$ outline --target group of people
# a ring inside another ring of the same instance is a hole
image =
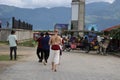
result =
[[[89,38],[85,37],[86,39],[86,45],[87,43],[86,48],[88,47],[89,48],[88,51],[89,53],[89,50],[96,50],[98,54],[106,55],[107,54],[107,50],[109,46],[110,40],[111,39],[107,36],[102,36],[104,37],[98,36],[94,37],[91,42],[90,40],[89,42]]]
[[[58,35],[58,31],[56,28],[54,31],[54,34],[50,36],[49,37],[49,33],[47,31],[44,35],[44,33],[40,33],[40,37],[35,40],[39,43],[38,44],[36,52],[37,56],[39,60],[39,62],[43,62],[45,66],[47,64],[49,56],[50,54],[51,62],[51,66],[53,71],[56,72],[57,70],[57,66],[60,62],[60,55],[62,42],[62,38]],[[9,35],[7,40],[8,40],[10,47],[10,60],[12,60],[13,58],[13,52],[14,50],[14,60],[18,59],[17,58],[17,45],[18,41],[17,43],[17,38],[15,34],[15,32],[16,31],[12,30],[10,35]]]
[[[73,36],[66,38],[62,38],[65,39],[65,42],[63,50],[70,51],[70,50],[79,49],[83,50],[87,53],[89,53],[89,51],[93,50],[100,54],[106,55],[107,51],[107,50],[109,46],[110,39],[109,36],[104,36],[106,35],[100,36],[99,36],[96,34],[93,35],[93,32],[92,35],[89,35],[87,34],[82,37],[77,37]]]
[[[40,63],[41,62],[43,61],[44,58],[44,64],[48,63],[47,62],[47,60],[49,56],[50,48],[49,50],[50,47],[49,42],[50,38],[48,33],[46,32],[45,34],[41,33],[40,32],[40,36],[36,41],[38,42],[37,51],[37,55]]]

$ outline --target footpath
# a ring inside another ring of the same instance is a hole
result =
[[[19,47],[18,50],[18,54],[22,54],[26,55],[21,59],[16,61],[7,61],[10,62],[16,62],[12,65],[11,65],[5,69],[5,70],[0,73],[0,80],[120,80],[120,58],[118,57],[113,56],[109,55],[105,56],[96,54],[97,53],[91,52],[88,54],[84,53],[83,51],[79,51],[63,52],[63,54],[61,57],[60,64],[58,68],[57,72],[53,72],[51,69],[51,63],[48,61],[47,65],[42,64],[44,63],[39,63],[36,54],[36,48],[23,48]]]

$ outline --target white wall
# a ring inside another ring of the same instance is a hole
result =
[[[78,15],[79,11],[78,13],[79,9],[78,11],[79,7],[79,2],[73,2],[72,5],[72,20],[78,20]]]
[[[16,30],[16,34],[18,41],[20,41],[33,38],[33,31],[29,30],[16,29],[15,32]],[[8,36],[10,35],[11,31],[11,29],[0,29],[0,41],[6,41]]]

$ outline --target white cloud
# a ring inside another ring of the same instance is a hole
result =
[[[0,4],[4,4],[8,5],[17,6],[19,7],[25,5],[23,4],[25,3],[20,0],[0,0]]]
[[[0,4],[4,4],[8,5],[15,6],[23,8],[32,8],[45,7],[61,7],[59,6],[63,7],[62,6],[66,7],[71,6],[71,1],[73,0],[0,0]],[[111,3],[115,0],[86,0],[86,3],[97,2],[104,1],[105,2],[110,2]]]
[[[34,6],[35,7],[51,7],[58,6],[56,7],[63,6],[70,6],[71,4],[71,0],[32,0],[30,5]]]
[[[112,2],[116,0],[86,0],[87,3],[96,2],[105,2],[114,3]]]

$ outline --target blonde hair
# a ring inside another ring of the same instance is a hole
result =
[[[54,29],[54,32],[58,32],[58,29]]]

